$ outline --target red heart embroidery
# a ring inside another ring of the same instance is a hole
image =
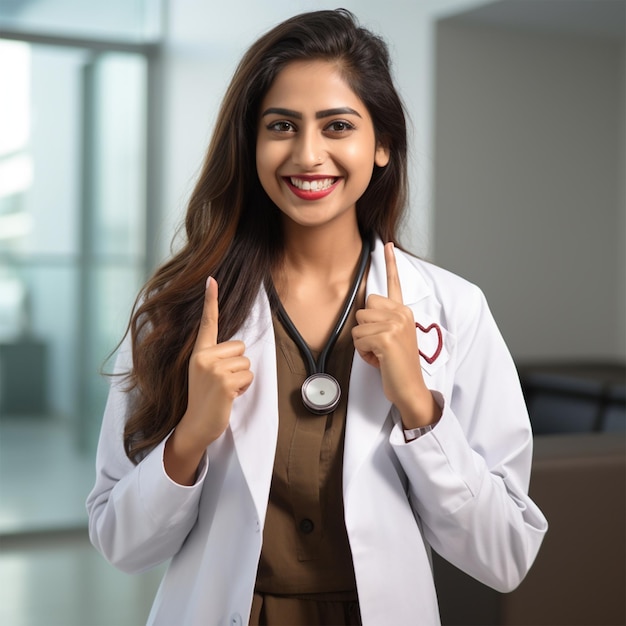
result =
[[[428,364],[432,364],[439,356],[442,350],[443,346],[443,340],[442,333],[441,329],[438,324],[434,323],[425,328],[420,324],[416,322],[416,327],[421,331],[426,334],[430,333],[430,331],[435,330],[437,337],[437,348],[432,355],[428,356],[420,350],[419,353],[424,359]]]

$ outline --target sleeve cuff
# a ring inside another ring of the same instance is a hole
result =
[[[195,483],[190,486],[181,485],[170,478],[165,469],[163,459],[164,449],[169,435],[140,463],[138,481],[140,498],[144,508],[153,520],[158,524],[174,525],[187,516],[196,507],[200,497],[203,483],[207,473],[209,464],[206,451],[199,467]]]

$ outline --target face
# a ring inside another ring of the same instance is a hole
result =
[[[266,192],[282,213],[288,223],[311,227],[334,223],[356,223],[356,202],[362,195],[370,182],[374,166],[384,167],[389,162],[389,152],[382,146],[377,144],[372,120],[364,104],[345,82],[332,63],[321,61],[304,62],[298,61],[287,65],[277,76],[261,104],[257,137],[256,162],[259,179]]]

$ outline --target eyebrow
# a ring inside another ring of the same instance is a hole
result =
[[[337,108],[329,109],[316,112],[315,117],[317,120],[336,115],[355,115],[361,118],[362,116],[355,110],[349,107],[341,107]],[[296,119],[302,119],[302,113],[289,109],[274,107],[266,109],[262,114],[262,118],[264,116],[273,114],[282,115]]]

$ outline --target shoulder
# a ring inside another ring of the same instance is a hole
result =
[[[402,258],[401,265],[405,268],[401,277],[404,292],[407,285],[406,293],[419,294],[412,299],[414,314],[428,310],[440,325],[456,336],[458,340],[475,338],[482,330],[488,330],[488,334],[498,334],[497,326],[485,296],[481,288],[472,282],[446,269],[407,253],[398,251],[397,259]],[[407,305],[412,301],[405,301]]]
[[[409,285],[411,279],[423,283],[423,298],[411,306],[417,322],[420,318],[438,323],[446,336],[443,341],[449,346],[454,346],[460,360],[464,359],[467,355],[472,355],[472,363],[479,363],[476,359],[503,358],[499,363],[510,362],[510,355],[504,339],[483,292],[476,284],[450,271],[406,253],[402,252],[402,262],[407,269],[404,281]]]
[[[455,328],[460,331],[489,313],[483,293],[480,288],[468,280],[448,270],[396,248],[395,254],[397,267],[402,289],[404,303],[416,311],[428,309],[431,315],[437,317],[441,323],[448,324],[448,328]],[[377,240],[372,253],[372,260],[368,282],[368,293],[386,294],[387,286],[386,266],[382,241]]]
[[[456,302],[463,302],[468,303],[485,299],[481,288],[463,277],[433,263],[422,259],[402,250],[396,250],[397,256],[403,258],[404,273],[403,280],[421,280],[433,295],[443,304],[452,304]]]

